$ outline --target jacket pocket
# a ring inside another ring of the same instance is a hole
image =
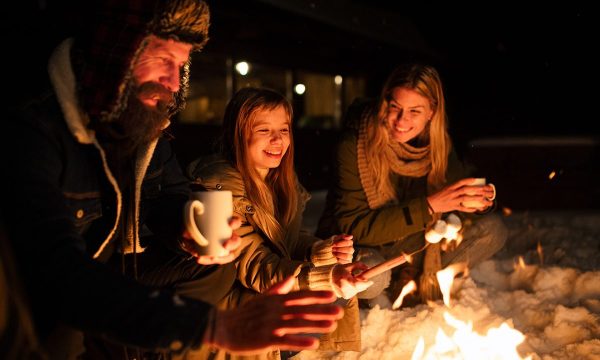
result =
[[[143,180],[142,184],[141,193],[142,199],[151,199],[159,197],[161,190],[161,184],[162,180],[163,168],[162,167],[157,169],[153,169],[147,173]]]
[[[81,229],[83,228],[94,220],[100,218],[102,215],[102,206],[99,192],[63,192],[67,202],[67,205],[77,228]]]

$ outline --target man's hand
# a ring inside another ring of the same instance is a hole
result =
[[[235,259],[235,254],[232,252],[239,247],[241,243],[241,238],[236,233],[232,231],[232,237],[223,243],[223,247],[228,250],[228,254],[223,256],[217,256],[201,255],[201,246],[196,243],[186,230],[183,234],[182,249],[184,250],[196,258],[198,264],[204,265],[221,264],[229,263]],[[234,230],[238,229],[241,225],[241,220],[237,217],[233,216],[229,222],[229,226]]]
[[[341,307],[331,304],[337,298],[332,291],[312,291],[306,290],[289,293],[294,285],[295,280],[292,276],[286,280],[273,286],[267,294],[260,295],[246,303],[234,309],[215,312],[214,329],[206,329],[209,335],[205,336],[205,342],[212,345],[236,354],[249,355],[258,354],[275,349],[298,351],[317,348],[319,344],[317,337],[300,334],[310,334],[329,333],[337,327],[337,320],[343,316],[343,311]]]

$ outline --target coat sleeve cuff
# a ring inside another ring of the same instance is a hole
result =
[[[326,240],[319,240],[314,243],[311,248],[311,254],[310,258],[315,267],[319,267],[324,266],[336,264],[337,260],[332,251],[333,241],[333,237]]]
[[[326,265],[328,266],[315,267],[310,269],[308,273],[308,283],[310,290],[327,290],[334,291],[333,280],[333,275],[332,277],[333,270],[336,265]]]

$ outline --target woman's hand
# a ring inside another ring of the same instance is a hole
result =
[[[471,185],[475,180],[475,178],[465,178],[445,187],[436,193],[430,195],[426,198],[429,204],[434,213],[444,213],[454,211],[458,211],[472,213],[478,211],[482,211],[493,205],[493,201],[488,199],[494,198],[494,189],[491,185],[475,186]],[[468,201],[477,202],[481,206],[473,207],[467,207],[462,203]]]

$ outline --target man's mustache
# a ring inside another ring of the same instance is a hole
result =
[[[159,83],[153,82],[145,82],[139,86],[137,91],[138,97],[145,98],[158,97],[160,102],[171,104],[174,100],[174,93],[169,90],[163,85]]]

